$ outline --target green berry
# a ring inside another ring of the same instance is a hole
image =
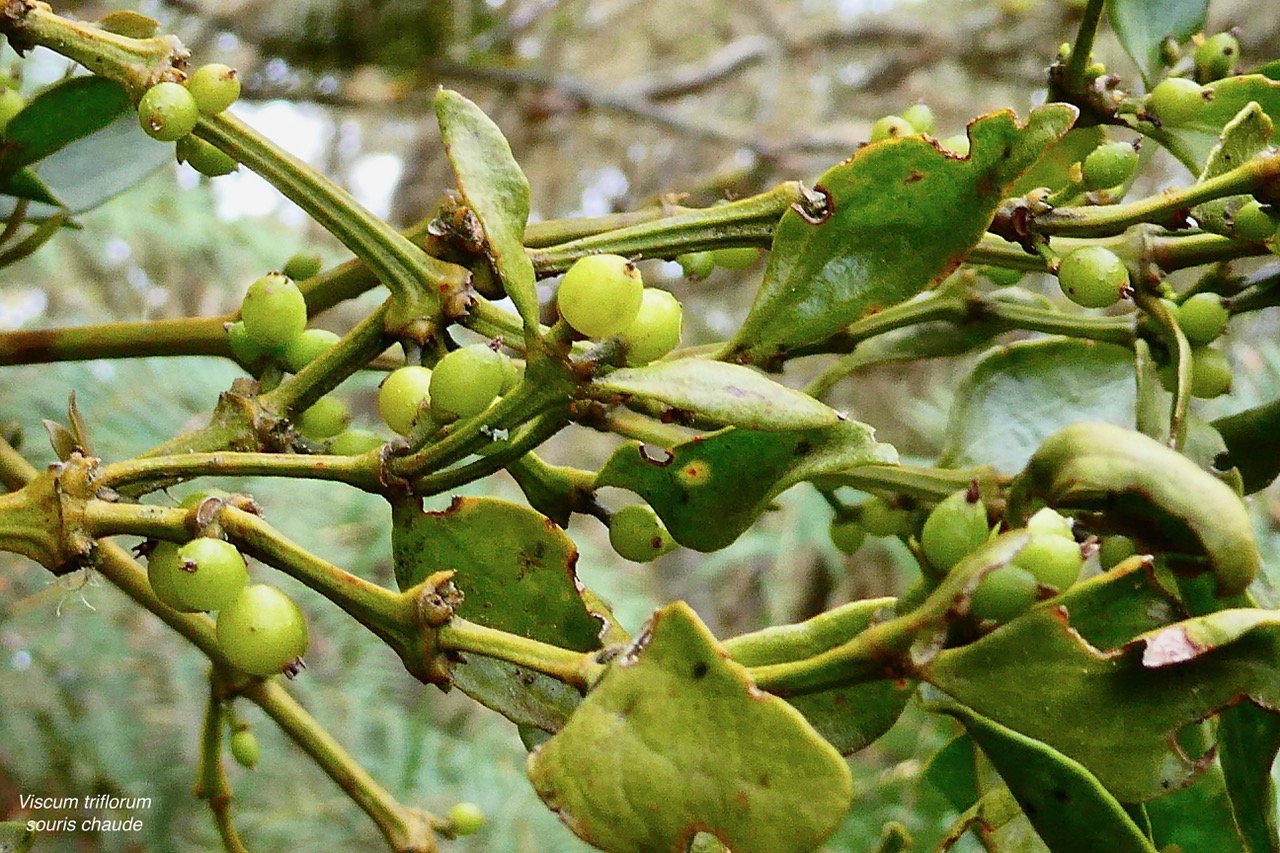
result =
[[[970,141],[967,134],[958,134],[946,138],[940,142],[940,145],[957,155],[963,157],[968,156],[970,149]]]
[[[643,291],[641,306],[634,321],[619,335],[626,346],[626,362],[634,366],[647,364],[664,356],[673,350],[680,342],[682,327],[682,306],[675,296],[663,290],[647,288]]]
[[[349,456],[360,455],[381,447],[385,442],[383,438],[373,431],[359,428],[352,428],[344,431],[334,438],[329,451],[334,455]]]
[[[1255,199],[1250,199],[1236,211],[1232,218],[1232,229],[1233,235],[1241,239],[1259,242],[1268,240],[1276,235],[1278,226],[1277,220]]]
[[[847,554],[852,554],[858,551],[864,543],[867,536],[867,530],[858,521],[837,518],[832,520],[829,531],[831,540],[836,549]]]
[[[567,323],[580,333],[591,338],[604,338],[621,332],[634,320],[642,301],[643,283],[640,271],[627,259],[617,255],[602,254],[583,257],[576,261],[564,275],[557,294],[557,302],[561,315]]]
[[[341,339],[336,333],[322,329],[306,329],[285,343],[280,359],[290,371],[296,373],[333,347]]]
[[[291,340],[305,330],[307,319],[307,308],[305,298],[294,282],[282,273],[272,272],[254,281],[248,288],[241,307],[241,315],[247,335],[260,346],[277,353]]]
[[[950,495],[936,506],[925,521],[920,537],[920,547],[929,564],[940,573],[947,571],[986,542],[989,532],[986,508],[972,491],[967,489]]]
[[[485,822],[485,814],[479,806],[470,802],[459,802],[450,809],[449,816],[454,833],[459,836],[471,835],[479,831]]]
[[[759,260],[760,254],[759,250],[753,247],[719,248],[712,251],[715,266],[731,270],[743,270],[751,267]]]
[[[886,140],[911,136],[917,133],[916,128],[901,116],[889,115],[876,120],[872,126],[870,134],[870,142],[875,143]]]
[[[191,133],[199,118],[199,111],[190,92],[180,84],[172,82],[162,82],[145,91],[138,105],[139,122],[143,130],[154,139],[164,142],[173,142]]]
[[[210,143],[191,135],[178,139],[176,147],[176,157],[178,162],[187,164],[201,174],[211,178],[224,176],[235,171],[238,165],[237,161]]]
[[[502,387],[500,393],[504,395],[516,387],[521,380],[521,373],[514,360],[509,357],[504,357],[502,361],[503,377]]]
[[[1146,108],[1160,119],[1163,126],[1178,127],[1187,125],[1199,116],[1206,104],[1204,91],[1198,83],[1185,78],[1172,77],[1164,80],[1153,89],[1148,96]]]
[[[1214,81],[1233,74],[1240,57],[1240,46],[1238,41],[1232,34],[1224,32],[1216,34],[1204,40],[1195,50],[1194,59],[1197,80],[1202,83]]]
[[[971,598],[971,613],[976,619],[1003,624],[1018,616],[1036,603],[1038,596],[1038,583],[1036,577],[1015,565],[1011,564],[996,570],[982,580]]]
[[[248,334],[243,321],[239,321],[231,324],[227,327],[228,341],[232,355],[238,363],[247,368],[254,369],[270,358],[271,352],[254,341]]]
[[[246,586],[236,598],[219,612],[216,623],[216,635],[220,646],[232,665],[247,673],[264,677],[292,670],[300,657],[305,653],[308,643],[308,634],[305,619],[300,609],[284,592],[272,586],[259,584]]]
[[[1031,516],[1026,525],[1027,531],[1034,535],[1054,535],[1073,540],[1071,521],[1049,507],[1044,507]]]
[[[443,420],[470,417],[485,411],[501,392],[507,377],[503,362],[510,359],[485,344],[474,344],[462,347],[447,354],[439,361],[432,373],[429,384],[429,394],[433,413]]]
[[[322,268],[322,263],[319,256],[305,253],[297,253],[290,257],[286,262],[282,270],[284,274],[296,281],[301,281],[318,274]]]
[[[1093,308],[1107,307],[1117,302],[1129,291],[1129,273],[1123,262],[1111,250],[1098,246],[1086,246],[1073,251],[1061,260],[1058,271],[1058,278],[1062,290],[1069,299],[1082,307]]]
[[[1193,361],[1192,396],[1204,399],[1211,399],[1228,392],[1231,388],[1233,375],[1229,361],[1222,351],[1205,346],[1192,349]]]
[[[918,133],[931,134],[935,131],[935,121],[933,112],[926,104],[918,103],[909,107],[903,112],[901,117]]]
[[[623,558],[636,562],[650,562],[674,549],[677,545],[653,509],[646,504],[635,504],[623,508],[612,515],[609,524],[609,536],[612,547]]]
[[[1033,534],[1028,544],[1014,559],[1012,564],[1032,574],[1040,584],[1056,588],[1060,592],[1065,591],[1078,580],[1083,563],[1080,547],[1073,539],[1054,534]]]
[[[714,253],[710,251],[702,251],[680,255],[675,259],[681,265],[684,276],[692,280],[704,280],[713,272],[715,265]]]
[[[1138,154],[1132,144],[1125,142],[1110,142],[1101,145],[1088,154],[1082,165],[1083,186],[1089,190],[1102,190],[1121,185],[1132,176],[1138,165]]]
[[[392,372],[383,382],[379,390],[378,403],[380,414],[387,426],[400,435],[408,435],[424,404],[428,402],[432,371],[422,366],[406,366]]]
[[[197,608],[189,606],[181,595],[184,580],[180,560],[178,556],[179,545],[168,541],[161,541],[153,548],[148,558],[148,580],[153,592],[159,600],[168,606],[181,612],[195,612]]]
[[[1102,570],[1110,570],[1127,558],[1137,553],[1133,541],[1128,537],[1120,535],[1114,535],[1102,539],[1098,553],[1099,562]]]
[[[233,732],[230,738],[230,751],[233,757],[238,764],[248,769],[254,768],[259,761],[261,752],[259,743],[255,735],[246,728]]]
[[[296,425],[300,433],[311,440],[320,441],[336,436],[346,429],[351,417],[348,406],[341,400],[332,396],[326,396],[317,401],[297,417]]]
[[[886,501],[878,497],[873,497],[866,500],[859,506],[858,520],[870,535],[879,537],[904,536],[910,531],[910,513],[905,510],[890,506]]]
[[[4,133],[9,123],[26,105],[26,99],[17,91],[7,87],[0,87],[0,134]]]
[[[238,99],[241,91],[241,84],[235,70],[224,64],[212,63],[201,66],[192,74],[187,83],[188,88],[200,113],[206,115],[215,115],[224,111]]]
[[[1179,324],[1188,340],[1193,346],[1208,344],[1220,337],[1228,323],[1230,316],[1227,306],[1219,295],[1211,293],[1199,293],[1190,297],[1177,308],[1176,316]]]
[[[199,537],[179,547],[178,554],[180,568],[183,573],[181,595],[191,608],[202,611],[212,611],[220,609],[235,598],[248,582],[248,571],[244,560],[234,545],[223,540],[206,537]]]

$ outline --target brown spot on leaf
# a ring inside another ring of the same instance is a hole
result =
[[[913,170],[904,181],[904,184],[909,185],[920,181],[924,179],[924,174],[917,170]]]

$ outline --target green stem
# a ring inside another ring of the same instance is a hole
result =
[[[997,503],[999,494],[1007,485],[1009,479],[988,468],[952,469],[903,465],[867,465],[853,468],[839,474],[825,475],[814,482],[824,485],[842,485],[882,495],[909,495],[927,504],[933,504],[970,485],[974,480],[978,481],[984,500],[991,504]]]
[[[263,476],[288,477],[341,482],[370,493],[384,493],[387,487],[381,482],[379,450],[374,450],[359,456],[312,455],[221,451],[139,458],[104,465],[99,470],[96,484],[118,490],[127,486],[139,484],[169,484],[207,476]],[[130,494],[144,493],[134,488]]]
[[[1181,214],[1197,204],[1217,198],[1254,192],[1269,180],[1280,174],[1280,154],[1253,159],[1221,175],[1178,190],[1169,190],[1152,197],[1124,204],[1054,209],[1036,217],[1031,224],[1032,230],[1044,235],[1067,235],[1081,237],[1094,237],[1118,234],[1131,226],[1143,223],[1174,225]]]
[[[5,366],[105,358],[122,358],[154,356],[203,355],[231,356],[224,325],[228,318],[213,317],[106,323],[88,326],[32,331],[11,331],[0,335],[0,366]]]
[[[1063,83],[1067,90],[1074,94],[1083,93],[1088,87],[1090,81],[1085,72],[1089,64],[1104,5],[1104,0],[1088,0],[1070,57],[1065,70]]]
[[[574,651],[484,626],[454,616],[450,621],[438,629],[438,641],[440,650],[479,654],[513,663],[542,673],[579,689],[584,689],[589,685],[591,675],[600,668],[594,653]]]
[[[437,848],[430,815],[403,806],[367,772],[349,752],[276,682],[259,680],[251,682],[240,690],[240,694],[257,704],[331,779],[377,826],[393,850],[406,853],[433,853]]]
[[[562,429],[568,421],[564,412],[554,408],[534,416],[513,430],[507,441],[507,445],[469,464],[414,479],[413,488],[415,493],[425,497],[448,491],[490,475],[506,467],[546,441]]]
[[[1135,290],[1134,299],[1140,309],[1147,313],[1167,345],[1175,367],[1176,383],[1170,412],[1169,429],[1169,443],[1173,449],[1181,451],[1185,443],[1188,428],[1187,417],[1191,393],[1193,362],[1190,345],[1173,315],[1158,295],[1140,287]]]
[[[683,210],[675,215],[529,252],[536,270],[541,276],[562,271],[582,256],[603,252],[631,256],[671,258],[683,253],[727,246],[753,245],[768,246],[778,220],[793,205],[813,204],[805,188],[799,182],[786,182],[764,193],[734,202],[703,209]]]
[[[210,692],[203,724],[200,761],[197,777],[196,794],[208,802],[225,850],[229,853],[248,853],[234,826],[231,814],[232,791],[226,775],[222,757],[223,703],[219,697],[220,691],[217,675],[211,675]]]

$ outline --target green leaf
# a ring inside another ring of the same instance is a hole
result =
[[[0,853],[27,853],[33,848],[36,838],[35,832],[27,828],[25,821],[5,821],[0,823]]]
[[[1109,853],[1155,853],[1155,849],[1120,805],[1081,764],[1042,743],[996,723],[957,703],[943,702],[932,707],[958,719],[998,772],[1037,832],[1051,850],[1105,850]]]
[[[940,464],[945,467],[966,467],[984,464],[1012,473],[1022,468],[1043,440],[1063,426],[1083,420],[1102,421],[1132,427],[1136,392],[1132,352],[1122,347],[1079,339],[1053,338],[1015,343],[988,351],[962,384],[953,403]]]
[[[829,199],[827,217],[815,223],[793,208],[779,221],[764,278],[749,315],[728,349],[740,360],[764,363],[790,348],[820,341],[866,315],[904,301],[945,278],[983,235],[1008,187],[1068,130],[1078,113],[1073,106],[1054,104],[1034,110],[1023,127],[1008,110],[980,118],[970,124],[971,154],[967,159],[949,155],[921,136],[906,137],[870,145],[820,177],[815,187]]]
[[[159,22],[145,15],[129,10],[119,10],[108,13],[97,21],[98,25],[104,30],[131,38],[138,39],[147,39],[156,35],[160,27]]]
[[[1180,42],[1203,29],[1207,16],[1209,0],[1108,0],[1111,25],[1123,47],[1137,65],[1144,79],[1150,84],[1160,76],[1164,67],[1161,57],[1161,43],[1170,36]]]
[[[888,678],[882,680],[784,698],[801,712],[813,727],[844,756],[865,748],[886,732],[899,717],[916,688],[916,682],[909,679]],[[845,642],[868,627],[876,618],[893,607],[894,598],[859,600],[838,607],[798,624],[775,626],[724,641],[723,646],[736,663],[750,667],[794,661],[818,655]]]
[[[1219,727],[1219,758],[1227,790],[1237,822],[1249,846],[1250,853],[1278,853],[1280,849],[1280,833],[1277,829],[1277,800],[1272,768],[1280,748],[1280,714],[1245,701],[1222,712]]]
[[[456,614],[476,623],[576,651],[599,649],[603,620],[588,609],[581,598],[574,568],[578,551],[565,532],[542,515],[522,505],[492,498],[456,498],[447,511],[423,513],[417,500],[393,502],[392,551],[399,588],[407,589],[438,571],[455,570],[453,582],[464,596]],[[453,669],[453,682],[470,696],[517,723],[554,731],[561,727],[581,698],[575,690],[532,670],[478,655],[468,655],[466,661]]]
[[[963,812],[971,808],[979,799],[979,790],[977,760],[974,741],[967,733],[956,736],[934,754],[922,773],[922,777],[941,792],[956,811]]]
[[[687,605],[678,601],[656,612],[638,641],[620,655],[587,696],[563,730],[528,756],[528,771],[537,793],[579,837],[605,851],[684,851],[698,832],[711,832],[736,853],[808,853],[818,848],[841,824],[853,793],[850,771],[841,756],[815,733],[800,713],[775,696],[757,690],[741,666],[726,658],[711,634]]]
[[[1214,421],[1210,424],[1221,436],[1226,446],[1228,457],[1220,462],[1219,467],[1233,467],[1239,470],[1243,480],[1244,494],[1251,494],[1266,488],[1280,473],[1280,399]]]
[[[617,370],[594,381],[592,386],[607,393],[651,399],[678,409],[695,412],[722,424],[763,431],[788,431],[820,428],[834,424],[840,417],[835,411],[807,394],[784,386],[748,367],[696,358],[690,358]]]
[[[1203,181],[1226,173],[1267,151],[1274,127],[1273,122],[1256,102],[1250,102],[1224,127],[1218,143],[1212,149],[1199,180]],[[1232,234],[1231,222],[1236,211],[1253,197],[1248,194],[1210,200],[1192,208],[1192,215],[1202,229],[1228,236]]]
[[[1243,636],[1255,630],[1266,627],[1280,628],[1280,612],[1251,608],[1237,608],[1218,611],[1152,630],[1136,638],[1146,645],[1142,658],[1143,667],[1154,669],[1184,663],[1235,642]]]
[[[534,268],[525,251],[523,237],[530,210],[530,190],[528,181],[512,154],[509,144],[498,127],[476,104],[454,91],[441,89],[435,98],[435,108],[447,156],[453,168],[463,200],[482,225],[489,260],[528,329],[538,329],[538,304]]]
[[[1204,169],[1214,148],[1218,143],[1224,127],[1251,102],[1256,102],[1273,123],[1280,120],[1280,81],[1269,79],[1260,75],[1231,76],[1208,84],[1212,96],[1188,124],[1151,130],[1147,133],[1167,148],[1195,174],[1200,174]]]
[[[153,140],[142,131],[132,111],[128,111],[99,131],[73,142],[41,161],[38,167],[40,177],[57,199],[74,214],[85,212],[131,188],[159,169],[174,162],[173,146]]]
[[[1176,747],[1179,732],[1247,696],[1272,707],[1280,700],[1280,633],[1273,626],[1249,632],[1227,646],[1184,663],[1153,669],[1142,666],[1144,642],[1105,652],[1093,646],[1072,628],[1072,606],[1084,593],[1073,597],[1074,589],[1064,596],[1041,605],[972,644],[940,652],[924,669],[921,676],[965,706],[1017,732],[1043,742],[1082,764],[1121,801],[1147,801],[1190,782],[1206,766]]]
[[[6,126],[5,143],[0,149],[0,176],[11,175],[26,166],[43,159],[74,141],[86,137],[107,126],[130,107],[129,96],[120,84],[102,77],[92,76],[72,78],[50,88],[33,98]]]
[[[753,524],[774,497],[797,482],[819,475],[836,473],[867,464],[897,463],[897,454],[891,446],[875,442],[871,427],[845,419],[823,429],[786,432],[765,432],[731,428],[684,442],[655,457],[638,442],[627,443],[615,451],[597,477],[596,486],[616,486],[636,492],[653,507],[677,542],[698,551],[714,551],[729,545]]]
[[[1234,815],[1221,768],[1215,762],[1188,786],[1146,803],[1145,807],[1151,823],[1154,842],[1163,850],[1172,845],[1178,845],[1177,849],[1188,851],[1213,851],[1217,853],[1251,853],[1244,841]],[[1266,847],[1257,852],[1265,853]]]

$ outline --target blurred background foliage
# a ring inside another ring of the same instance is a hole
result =
[[[678,197],[698,206],[759,191],[781,180],[812,177],[865,142],[872,120],[922,100],[934,108],[940,137],[960,132],[971,117],[1007,105],[1024,113],[1043,93],[1043,67],[1074,30],[1082,4],[1063,0],[708,0],[445,0],[441,2],[310,0],[302,2],[153,0],[143,3],[57,3],[55,9],[92,20],[116,8],[137,8],[180,36],[199,61],[222,60],[241,68],[247,88],[237,113],[318,166],[399,226],[427,217],[450,182],[429,102],[437,85],[453,86],[480,103],[503,128],[532,183],[535,218],[597,215]],[[91,574],[55,582],[39,567],[0,553],[0,819],[20,818],[19,795],[152,797],[141,834],[60,835],[40,841],[38,851],[195,850],[218,846],[206,808],[191,795],[207,673],[201,655]],[[174,165],[82,219],[36,255],[0,273],[0,330],[218,313],[235,308],[248,281],[300,250],[341,261],[343,250],[250,174],[207,183]],[[531,851],[584,849],[537,800],[523,774],[523,750],[511,724],[460,697],[417,685],[370,635],[316,596],[294,588],[312,623],[307,672],[289,688],[398,798],[442,813],[457,799],[478,802],[492,818],[481,834],[446,845],[455,850]],[[679,551],[645,568],[617,559],[595,520],[577,518],[570,531],[580,546],[583,580],[612,600],[623,624],[634,631],[657,603],[684,597],[723,636],[812,615],[846,600],[901,592],[917,570],[903,547],[874,540],[853,559],[837,553],[826,537],[829,509],[803,486],[783,495],[761,523],[728,549],[709,556]],[[157,359],[11,368],[0,370],[0,419],[19,422],[33,463],[51,462],[39,420],[63,418],[67,393],[74,389],[104,458],[128,457],[198,423],[239,371],[220,359]],[[253,773],[231,766],[239,824],[250,849],[378,849],[382,841],[360,812],[252,708],[237,709],[262,740],[264,759]],[[919,773],[953,728],[910,709],[890,734],[851,760],[860,795],[830,851],[874,850],[884,821],[900,820],[928,850],[954,817]],[[388,513],[379,500],[333,484],[252,480],[216,484],[253,493],[282,531],[354,573],[391,585]],[[952,390],[971,360],[872,369],[837,387],[831,402],[877,427],[907,458],[933,459],[941,444]],[[675,292],[686,305],[686,344],[724,337],[745,314],[760,267],[691,284],[673,264],[650,263],[645,276]],[[1205,405],[1210,417],[1280,395],[1280,355],[1274,322],[1261,319],[1233,325],[1236,394]],[[1242,1],[1215,3],[1210,32],[1240,24],[1245,64],[1280,56],[1280,20]],[[549,460],[589,466],[602,460],[614,441],[576,427],[546,448]],[[1267,562],[1276,566],[1278,495],[1273,489],[1255,501]],[[31,91],[67,72],[65,62],[39,54],[19,67]],[[343,388],[366,426],[375,423],[372,374]],[[374,294],[325,314],[318,323],[341,332],[378,300]],[[1138,192],[1187,178],[1161,157]],[[500,475],[470,491],[519,498],[513,482]],[[1132,70],[1108,36],[1097,56],[1123,75]],[[1031,276],[1023,285],[1056,292]]]

